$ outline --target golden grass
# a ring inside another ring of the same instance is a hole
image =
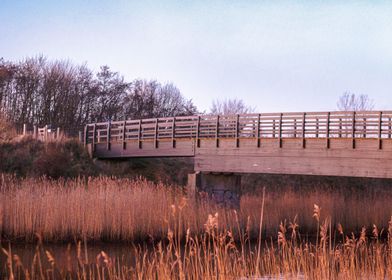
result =
[[[320,237],[314,242],[301,239],[296,221],[291,221],[288,226],[281,222],[277,235],[277,242],[265,240],[264,246],[260,247],[251,242],[247,230],[242,231],[237,242],[233,236],[233,230],[222,225],[220,214],[209,215],[204,224],[204,231],[200,234],[193,233],[189,228],[183,233],[181,229],[184,223],[183,212],[187,206],[182,202],[171,207],[171,216],[176,223],[168,226],[165,239],[155,243],[153,247],[135,246],[129,251],[130,261],[120,257],[111,257],[102,250],[93,261],[88,259],[86,251],[83,250],[81,241],[77,242],[76,255],[72,260],[69,248],[66,253],[67,261],[65,265],[58,264],[51,252],[45,249],[39,240],[32,262],[25,266],[18,255],[14,254],[10,245],[2,250],[6,258],[5,271],[1,276],[10,279],[392,279],[392,216],[383,236],[375,225],[369,237],[364,227],[358,235],[352,234],[346,235],[342,226],[339,226],[337,237],[332,239],[331,220],[328,216],[321,221],[322,212],[320,206],[314,205],[314,218],[318,225],[316,229]],[[185,233],[185,240],[181,242],[180,237]],[[76,261],[77,265],[73,269],[71,263]]]
[[[237,211],[222,209],[205,199],[197,201],[186,196],[184,190],[178,187],[152,183],[142,179],[112,179],[107,177],[69,180],[27,179],[19,180],[3,176],[0,182],[0,230],[3,238],[22,241],[34,241],[36,232],[40,234],[45,241],[67,241],[79,238],[90,240],[130,240],[161,239],[166,237],[168,227],[177,221],[172,215],[172,205],[182,206],[181,217],[181,239],[185,238],[185,233],[188,228],[195,233],[203,233],[206,216],[211,213],[219,213],[221,226],[233,230],[234,237],[237,239],[243,229],[248,229],[250,239],[256,239],[259,234],[259,222],[262,199],[260,195],[247,194],[241,198],[241,208]],[[311,215],[314,203],[323,207],[323,212],[330,215],[332,229],[339,223],[344,224],[347,231],[359,231],[362,226],[371,227],[373,223],[380,228],[385,227],[392,213],[392,193],[386,192],[379,195],[366,196],[362,193],[358,194],[344,194],[335,192],[317,191],[303,193],[291,190],[278,193],[268,193],[268,188],[265,198],[266,214],[263,223],[263,237],[275,236],[280,222],[294,220],[301,225],[302,234],[316,235],[316,221]]]

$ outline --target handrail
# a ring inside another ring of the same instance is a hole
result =
[[[392,137],[392,111],[332,111],[330,112],[299,112],[246,114],[234,115],[206,115],[143,119],[137,120],[125,120],[87,124],[85,128],[85,144],[105,143],[110,150],[110,142],[119,142],[123,143],[134,140],[139,142],[139,148],[143,141],[155,141],[155,147],[160,140],[172,140],[174,148],[176,140],[187,139],[196,139],[198,144],[200,139],[209,138],[216,141],[218,147],[220,139],[232,138],[236,140],[236,148],[240,139],[256,139],[259,146],[260,139],[271,138],[281,140],[287,138],[296,138],[300,139],[317,138],[327,139],[327,144],[331,138],[342,138],[353,139],[353,148],[355,144],[355,139],[364,138],[380,139]]]

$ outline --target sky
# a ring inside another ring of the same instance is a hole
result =
[[[312,111],[335,110],[338,97],[347,91],[358,94],[368,94],[379,110],[392,109],[392,1],[192,1],[154,1],[56,0],[0,0],[0,56],[7,60],[18,61],[31,56],[44,55],[51,59],[65,59],[77,64],[87,63],[90,68],[97,71],[101,65],[108,65],[114,71],[121,73],[127,81],[142,78],[174,83],[186,98],[192,99],[200,110],[208,111],[213,100],[233,98],[243,99],[245,103],[255,108],[257,112]]]

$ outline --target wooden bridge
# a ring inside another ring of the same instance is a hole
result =
[[[226,173],[268,173],[366,177],[383,178],[392,178],[392,111],[366,111],[362,112],[310,112],[246,114],[242,115],[209,115],[118,121],[89,124],[85,126],[85,143],[93,157],[104,159],[143,157],[194,157],[196,171]]]

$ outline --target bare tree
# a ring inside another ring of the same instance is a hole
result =
[[[20,127],[24,124],[41,126],[48,124],[60,127],[72,133],[78,132],[86,123],[98,121],[119,120],[126,118],[141,118],[186,115],[193,115],[198,111],[191,101],[185,98],[176,86],[170,83],[162,85],[157,81],[136,80],[131,83],[126,82],[120,74],[112,71],[108,66],[101,66],[99,73],[94,73],[84,65],[75,65],[67,61],[58,60],[48,61],[43,55],[16,62],[10,62],[0,58],[0,113],[6,121]]]
[[[347,92],[346,92],[342,95],[341,95],[337,103],[337,106],[339,110],[344,111],[363,111],[372,110],[374,107],[374,100],[370,99],[368,95],[357,95],[353,93]]]
[[[192,100],[187,100],[181,93],[179,89],[170,83],[163,85],[154,80],[150,81],[142,80],[135,80],[131,85],[130,93],[124,98],[125,117],[134,119],[145,118],[168,117],[172,116],[191,115],[195,114],[197,110],[193,104]]]
[[[239,99],[226,99],[222,101],[220,100],[214,100],[210,109],[210,113],[214,115],[227,115],[240,114],[244,114],[251,113],[255,111],[255,108],[250,106],[246,105],[243,100]]]

